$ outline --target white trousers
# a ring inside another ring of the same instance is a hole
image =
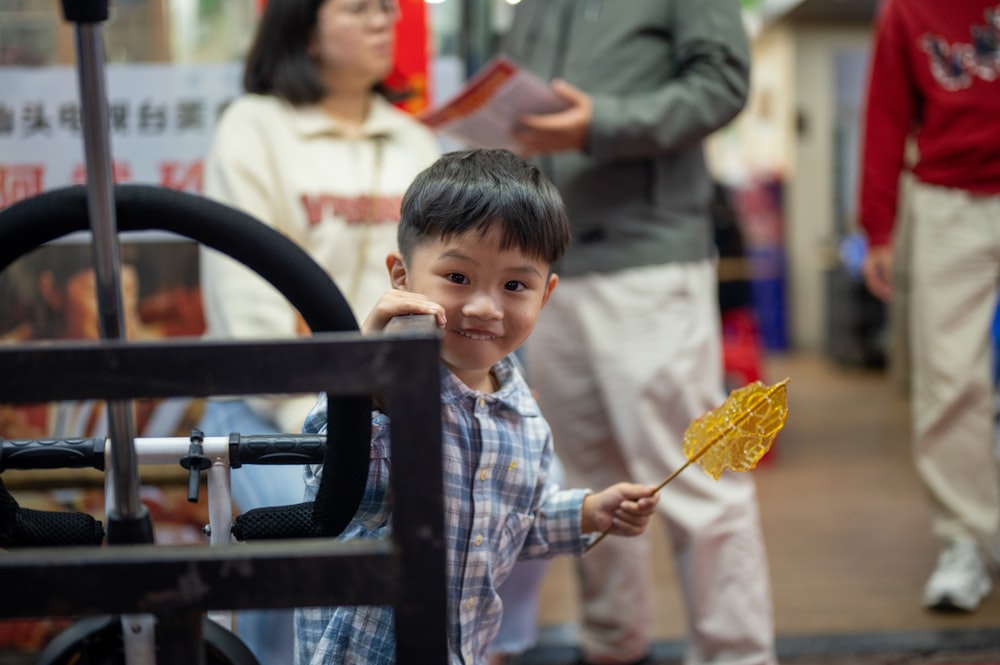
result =
[[[553,427],[555,447],[566,469],[567,486],[599,489],[624,480],[656,485],[686,462],[680,442],[690,422],[724,400],[715,264],[704,262],[649,267],[561,279],[526,348],[528,371],[543,412]],[[688,616],[689,639],[685,663],[767,664],[775,661],[772,611],[768,565],[761,534],[754,482],[750,474],[725,472],[717,482],[696,465],[686,470],[663,489],[658,511],[669,535]],[[652,638],[654,595],[649,538],[607,538],[579,561],[583,608],[580,645],[588,661],[613,663],[638,659],[648,652]]]
[[[986,539],[995,533],[1000,522],[1000,495],[994,450],[992,355],[991,324],[997,301],[997,287],[1000,276],[1000,196],[975,196],[960,190],[932,186],[914,182],[905,223],[911,224],[910,327],[912,380],[912,411],[915,464],[929,496],[933,533],[943,541],[965,536]]]

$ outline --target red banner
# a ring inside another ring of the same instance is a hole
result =
[[[402,15],[396,25],[396,40],[395,65],[386,83],[390,88],[406,92],[407,96],[397,104],[411,113],[417,113],[427,108],[430,99],[429,80],[429,32],[425,0],[399,0]]]

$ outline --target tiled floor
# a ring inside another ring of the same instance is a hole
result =
[[[840,367],[813,356],[777,356],[768,358],[766,370],[770,383],[789,376],[789,418],[768,460],[752,472],[757,482],[770,563],[779,651],[783,662],[808,663],[1000,663],[1000,590],[987,600],[977,614],[965,615],[929,613],[920,607],[920,593],[938,552],[929,532],[923,495],[908,455],[907,404],[892,391],[885,374]],[[572,660],[566,655],[576,617],[575,584],[570,560],[556,560],[550,569],[542,590],[542,646],[532,654],[537,662],[560,663]],[[665,662],[681,662],[684,616],[662,530],[654,528],[658,593],[656,625],[657,651]]]

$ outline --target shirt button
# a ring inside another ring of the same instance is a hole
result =
[[[482,544],[483,540],[483,536],[480,534],[475,537],[474,541],[474,545],[478,547]]]
[[[465,601],[464,605],[466,609],[472,609],[475,603],[474,599],[470,598]]]
[[[481,471],[480,476],[480,480],[484,481],[488,479],[489,477],[489,471],[485,469]]]
[[[486,407],[486,401],[485,397],[480,397],[478,403],[478,404],[481,409],[485,409]]]

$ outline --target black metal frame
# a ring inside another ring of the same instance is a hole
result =
[[[306,339],[251,343],[198,341],[51,343],[0,348],[0,404],[88,398],[112,399],[325,391],[332,396],[381,395],[393,420],[393,477],[393,535],[389,541],[345,542],[326,539],[242,544],[221,548],[118,545],[113,547],[17,550],[0,556],[0,618],[129,613],[156,614],[161,638],[160,665],[204,663],[200,618],[206,610],[375,604],[395,607],[398,665],[447,663],[445,554],[441,454],[439,340],[436,332],[411,330],[369,338],[356,333],[322,333]]]

